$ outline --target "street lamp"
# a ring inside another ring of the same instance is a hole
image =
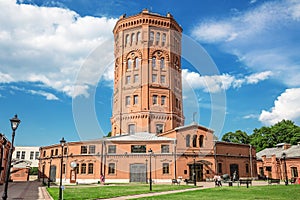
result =
[[[49,170],[48,183],[48,188],[50,188],[50,184],[51,180],[50,175],[51,177],[51,169],[52,157],[50,157],[49,166]]]
[[[284,162],[285,177],[285,185],[288,185],[287,169],[286,164],[286,154],[284,151],[282,154],[282,158]]]
[[[63,163],[63,149],[66,142],[64,138],[64,137],[60,140],[61,148],[61,163],[60,176],[60,180],[59,195],[59,200],[62,200],[62,179]]]
[[[148,184],[148,171],[147,167],[148,163],[148,159],[144,160],[146,161],[146,184]]]
[[[193,170],[194,168],[193,172],[194,186],[196,186],[196,163],[195,162],[196,156],[194,151],[193,162]]]
[[[150,169],[150,175],[149,179],[150,183],[150,191],[152,191],[152,171],[151,160],[152,152],[153,152],[151,148],[148,150],[148,151],[150,155],[150,161],[149,159]]]
[[[10,171],[11,163],[13,148],[14,148],[13,146],[15,134],[15,132],[19,125],[21,121],[18,118],[16,114],[14,117],[15,118],[10,119],[11,125],[12,131],[13,129],[12,136],[12,140],[9,151],[7,164],[6,171],[5,186],[4,191],[2,197],[3,200],[6,200],[8,196],[7,194],[9,178],[10,176]]]

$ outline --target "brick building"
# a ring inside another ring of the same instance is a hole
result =
[[[9,151],[11,144],[11,143],[4,135],[0,133],[0,184],[3,184],[5,182],[6,172],[8,157]]]
[[[184,125],[182,102],[181,57],[181,42],[182,30],[171,14],[163,16],[143,10],[140,14],[128,17],[122,15],[114,27],[115,51],[113,110],[111,119],[112,129],[112,137],[82,142],[68,142],[63,148],[58,144],[40,148],[40,160],[39,167],[42,177],[56,181],[60,174],[60,161],[63,153],[63,176],[65,182],[97,182],[102,173],[105,177],[106,182],[146,182],[149,178],[150,167],[155,182],[170,182],[170,180],[179,178],[200,181],[213,178],[215,173],[228,174],[238,173],[239,177],[256,177],[255,149],[248,145],[242,145],[215,141],[213,131],[196,123]]]
[[[298,142],[298,145],[292,145],[284,143],[277,144],[275,148],[267,148],[257,153],[257,167],[259,177],[264,178],[266,177],[275,179],[279,179],[284,180],[285,178],[285,172],[288,178],[288,179],[295,178],[299,177],[300,171],[300,142]],[[286,171],[285,168],[285,163],[286,165]]]

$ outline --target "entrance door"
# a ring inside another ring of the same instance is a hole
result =
[[[194,164],[196,165],[193,164],[189,165],[190,177],[189,179],[192,180],[194,180],[194,172],[195,174],[197,183],[199,181],[203,181],[203,165],[198,163]],[[194,167],[195,165],[195,169],[194,171]]]
[[[146,182],[146,164],[130,164],[130,182]]]
[[[235,179],[235,181],[239,179],[239,173],[238,164],[230,164],[230,176],[231,176],[234,181]]]
[[[55,165],[51,165],[50,170],[50,181],[52,182],[56,182],[56,166]]]

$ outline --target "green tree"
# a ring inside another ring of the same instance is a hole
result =
[[[250,143],[249,137],[246,132],[239,130],[237,130],[237,131],[233,133],[234,132],[229,132],[223,135],[222,140],[222,141],[236,143],[245,144],[249,144],[249,141]]]
[[[255,147],[257,152],[267,148],[275,147],[277,143],[288,143],[293,145],[298,144],[296,143],[300,141],[300,128],[291,121],[289,120],[281,120],[283,121],[277,123],[270,127],[262,127],[259,129],[254,129],[253,133],[250,137],[250,144],[251,144]]]

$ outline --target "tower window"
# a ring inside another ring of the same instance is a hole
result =
[[[199,146],[202,147],[203,147],[204,137],[203,135],[200,135],[199,140]]]
[[[186,138],[186,147],[190,147],[190,135],[187,135]]]
[[[135,58],[135,69],[138,69],[139,67],[139,58]]]
[[[125,38],[125,45],[126,47],[129,43],[129,35],[127,34]]]
[[[152,60],[152,68],[155,69],[156,67],[156,57],[153,57]]]
[[[126,96],[125,103],[126,106],[130,105],[130,96]]]
[[[128,131],[130,135],[135,133],[135,124],[129,124],[128,127]]]
[[[134,95],[134,100],[133,104],[136,105],[134,104],[138,104],[138,95]]]
[[[164,32],[162,35],[162,46],[164,46],[166,42],[166,34]]]
[[[140,40],[141,42],[141,33],[139,32],[137,32],[137,44]]]
[[[158,45],[160,40],[160,33],[158,31],[156,34],[156,45]]]
[[[127,70],[133,69],[132,68],[132,61],[133,60],[129,59],[127,61]]]
[[[134,77],[134,83],[137,83],[138,81],[138,79],[139,75],[137,74],[135,74]]]
[[[197,135],[194,135],[193,138],[193,147],[197,147],[197,141],[196,143],[197,139]]]
[[[152,42],[154,41],[154,32],[152,30],[150,33],[149,41]]]
[[[135,41],[136,40],[135,35],[136,34],[132,33],[131,38],[131,43],[132,45]]]
[[[156,74],[152,74],[152,82],[157,82],[157,75]]]
[[[161,75],[161,83],[164,83],[162,84],[166,83],[166,79],[165,75]]]
[[[160,61],[160,67],[161,69],[165,69],[165,63],[164,58],[161,58]]]
[[[161,105],[165,105],[166,103],[166,96],[161,96]]]
[[[126,84],[129,84],[130,82],[130,76],[126,76]]]
[[[156,105],[157,103],[157,98],[158,96],[157,95],[153,95],[153,105]]]
[[[157,135],[158,133],[162,133],[163,131],[163,124],[156,124],[156,131]]]

